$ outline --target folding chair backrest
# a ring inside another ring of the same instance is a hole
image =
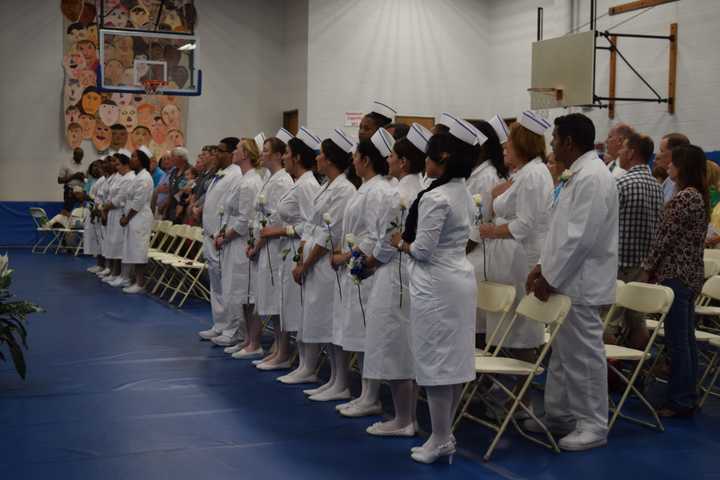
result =
[[[35,225],[36,229],[44,228],[48,228],[47,224],[49,220],[47,214],[44,209],[37,207],[30,207],[29,212],[33,221]]]
[[[668,287],[638,282],[629,282],[618,292],[616,306],[629,309],[638,312],[648,314],[664,314],[668,312],[674,300],[674,292]]]
[[[555,325],[562,324],[571,307],[571,300],[567,295],[552,294],[546,302],[539,301],[533,294],[527,294],[521,301],[516,310],[517,313],[525,317],[526,319],[550,325]]]
[[[707,279],[704,284],[702,290],[702,296],[707,297],[714,300],[720,300],[720,276],[716,275]]]
[[[509,311],[513,304],[516,294],[515,287],[508,285],[485,281],[480,281],[477,286],[477,308],[487,312],[496,313],[504,313]]]
[[[716,259],[709,257],[704,257],[704,278],[707,279],[719,274],[720,272],[720,259]]]
[[[704,252],[704,258],[720,261],[720,249],[705,249]]]

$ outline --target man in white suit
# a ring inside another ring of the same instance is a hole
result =
[[[572,307],[554,342],[545,393],[545,423],[551,431],[564,435],[558,445],[565,450],[578,451],[606,445],[608,425],[607,367],[603,339],[603,325],[599,307],[614,303],[618,262],[618,197],[615,178],[594,151],[595,128],[591,120],[582,114],[570,114],[556,119],[552,145],[557,161],[569,167],[553,204],[552,220],[539,263],[528,277],[528,290],[544,301],[554,292],[570,296]],[[533,421],[526,421],[528,430],[536,430],[540,427]]]

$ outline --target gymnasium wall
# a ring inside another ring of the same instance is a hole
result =
[[[282,123],[282,111],[297,108],[304,112],[306,103],[307,2],[300,0],[245,0],[241,1],[203,0],[198,2],[199,63],[204,72],[203,97],[190,99],[187,140],[192,156],[204,145],[217,142],[222,136],[253,136],[262,130],[268,135],[273,135]],[[3,0],[0,5],[0,57],[5,61],[0,83],[0,201],[60,201],[61,190],[55,181],[62,161],[70,155],[65,145],[62,123],[62,48],[63,30],[59,2],[55,0]],[[88,148],[86,159],[94,159]]]
[[[717,126],[710,120],[717,117],[720,106],[720,56],[718,52],[717,27],[720,23],[720,3],[716,0],[682,0],[659,6],[616,28],[615,32],[669,35],[669,23],[679,23],[679,46],[677,88],[677,107],[675,115],[668,115],[666,105],[634,103],[617,105],[615,121],[608,120],[607,110],[593,110],[588,113],[595,122],[599,138],[605,138],[611,125],[620,121],[628,122],[641,131],[652,136],[656,143],[663,134],[673,131],[685,132],[694,143],[701,145],[707,151],[720,150],[720,137]],[[530,85],[531,44],[536,38],[536,16],[537,0],[492,0],[489,5],[491,49],[493,53],[493,110],[510,117],[528,106],[528,97],[524,90]],[[618,44],[621,51],[654,87],[663,95],[667,92],[668,62],[668,41],[621,38]],[[545,39],[568,33],[572,28],[589,22],[589,0],[556,0],[539,3],[545,6]],[[618,60],[617,95],[625,97],[645,97],[653,95],[632,72]],[[598,51],[597,94],[608,96],[609,53]],[[616,16],[606,16],[598,20],[598,30],[605,30],[640,13],[639,11]],[[598,0],[598,17],[608,12],[609,6],[625,3],[621,0]]]
[[[474,0],[361,0],[309,0],[308,77],[308,124],[319,135],[324,135],[333,128],[343,125],[345,112],[366,112],[373,99],[385,100],[404,115],[436,116],[445,110],[469,117],[479,117],[493,94],[489,84],[489,67],[487,2]],[[356,128],[345,128],[349,133],[356,134]]]

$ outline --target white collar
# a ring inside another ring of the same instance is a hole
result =
[[[589,150],[589,151],[577,158],[570,167],[569,169],[573,174],[576,173],[589,163],[595,158],[599,159],[595,150]]]

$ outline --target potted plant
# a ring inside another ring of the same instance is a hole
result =
[[[26,375],[26,366],[23,348],[27,349],[27,331],[25,327],[26,316],[32,313],[43,312],[42,308],[30,302],[14,300],[13,296],[9,291],[11,280],[12,271],[9,267],[8,255],[0,256],[0,362],[8,362],[8,353],[12,360],[17,373],[24,379]]]

